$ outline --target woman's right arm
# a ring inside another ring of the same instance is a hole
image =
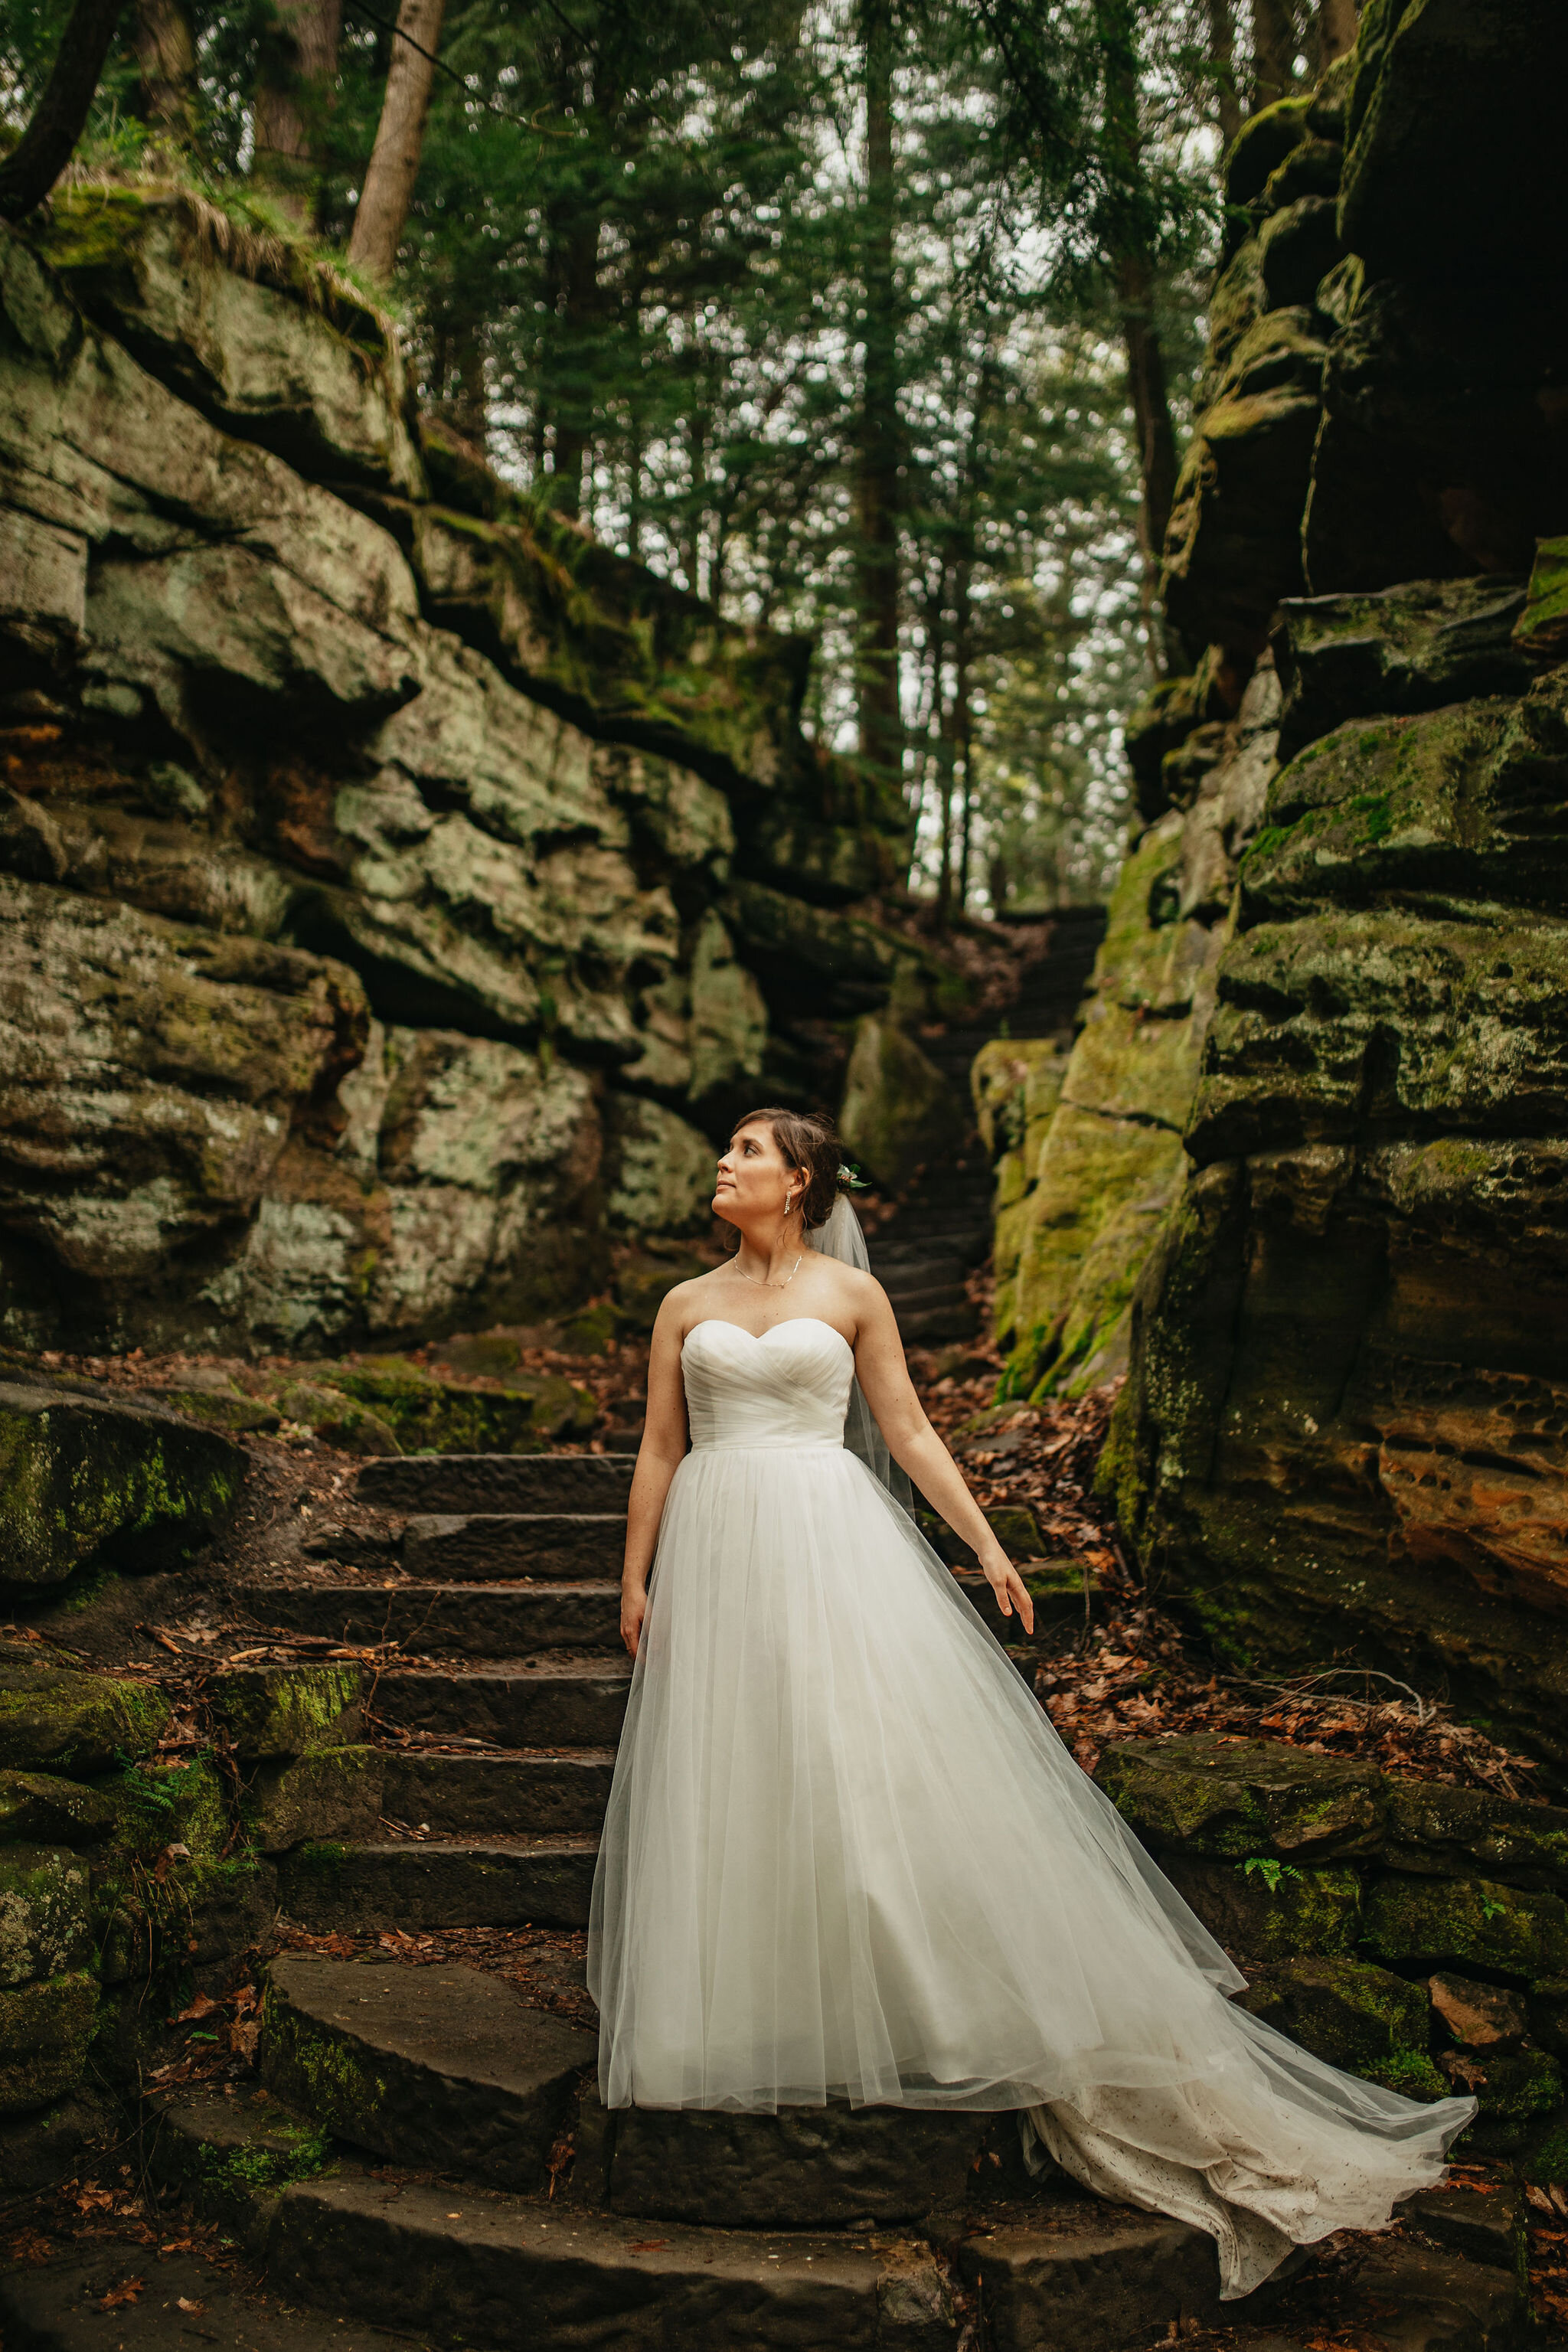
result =
[[[626,1540],[621,1594],[620,1631],[628,1653],[636,1658],[647,1604],[647,1579],[655,1553],[663,1510],[673,1476],[688,1449],[688,1429],[680,1360],[683,1312],[673,1291],[661,1305],[652,1336],[647,1383],[647,1413],[628,1505]]]

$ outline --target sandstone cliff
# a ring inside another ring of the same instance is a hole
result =
[[[1227,1657],[1296,1667],[1342,1656],[1449,1686],[1462,1707],[1562,1769],[1568,1547],[1568,1240],[1563,1008],[1568,972],[1568,636],[1563,622],[1568,502],[1568,287],[1546,207],[1547,98],[1568,63],[1562,12],[1489,0],[1369,0],[1356,52],[1317,89],[1253,118],[1227,159],[1229,248],[1211,303],[1208,371],[1166,550],[1166,608],[1197,657],[1191,675],[1161,688],[1129,734],[1143,828],[1124,870],[1083,1034],[1060,1079],[1060,1102],[1022,1161],[1004,1161],[997,1312],[1015,1393],[1088,1381],[1131,1361],[1107,1471],[1147,1574],[1198,1618]]]
[[[819,1092],[824,1039],[803,1016],[846,1018],[946,983],[937,966],[861,909],[900,869],[902,808],[800,734],[807,646],[739,628],[522,500],[413,410],[390,325],[321,265],[174,189],[93,189],[58,199],[41,231],[0,242],[0,1336],[23,1346],[195,1345],[310,1350],[556,1310],[601,1283],[614,1244],[678,1235],[702,1219],[713,1132],[761,1089]]]

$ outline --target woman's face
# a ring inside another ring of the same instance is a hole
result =
[[[805,1185],[805,1171],[787,1165],[770,1128],[766,1123],[752,1123],[737,1129],[725,1154],[720,1159],[712,1209],[717,1215],[739,1226],[784,1214],[787,1194],[793,1205],[797,1205]]]

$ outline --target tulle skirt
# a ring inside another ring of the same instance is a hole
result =
[[[914,1526],[859,1462],[837,1446],[700,1447],[685,1457],[667,1501],[594,1890],[588,1983],[601,2012],[600,2083],[605,2105],[763,2111],[836,2099],[913,2107],[1029,2111],[1025,2133],[1093,2189],[1199,2221],[1217,2237],[1227,2293],[1246,2292],[1294,2242],[1386,2222],[1392,2203],[1440,2177],[1446,2145],[1475,2112],[1470,2100],[1423,2106],[1336,2072],[1225,1999],[1245,1981],[1068,1753],[1024,1681]]]

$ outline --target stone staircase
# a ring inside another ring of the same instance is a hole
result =
[[[839,2107],[763,2116],[605,2111],[597,2099],[593,2033],[527,2001],[505,1978],[462,1965],[398,1965],[381,1951],[350,1960],[289,1951],[270,1962],[255,2085],[179,2092],[150,2104],[149,2164],[167,2196],[185,2196],[266,2272],[268,2328],[242,2314],[205,2338],[239,2352],[316,2352],[328,2342],[384,2352],[395,2341],[442,2352],[707,2352],[707,2347],[880,2347],[882,2352],[1126,2352],[1217,2325],[1215,2262],[1208,2240],[1168,2220],[1100,2204],[1057,2175],[1034,2182],[1022,2166],[1015,2118]],[[384,1552],[378,1581],[326,1562],[313,1584],[253,1584],[243,1596],[258,1622],[360,1644],[397,1637],[411,1654],[367,1691],[369,1745],[354,1746],[334,1819],[331,1748],[297,1759],[315,1792],[310,1832],[279,1857],[283,1913],[303,1929],[357,1933],[583,1925],[629,1671],[616,1642],[616,1590],[629,1459],[552,1455],[374,1459],[359,1471],[358,1500],[406,1517],[398,1556]],[[1491,2264],[1402,2244],[1377,2293],[1399,2306],[1404,2352],[1502,2352],[1521,2309],[1509,2252]],[[160,2344],[183,2337],[50,2327],[36,2312],[23,2345]],[[1225,2339],[1239,2352],[1300,2352],[1262,2316]],[[368,1549],[349,1527],[338,1549],[360,1559]],[[31,2308],[20,2289],[5,2304],[14,2324]]]
[[[947,1154],[928,1166],[914,1193],[874,1235],[870,1244],[872,1268],[889,1294],[907,1344],[927,1346],[960,1342],[974,1337],[978,1318],[966,1288],[969,1276],[990,1253],[993,1171],[972,1120],[966,1115]],[[969,1100],[969,1071],[981,1047],[1001,1034],[1020,1037],[1060,1035],[1067,1044],[1105,929],[1103,908],[1067,909],[1054,919],[1048,952],[1027,968],[1018,996],[1005,1015],[988,1024],[956,1027],[921,1039],[921,1051],[942,1073],[965,1106]]]

